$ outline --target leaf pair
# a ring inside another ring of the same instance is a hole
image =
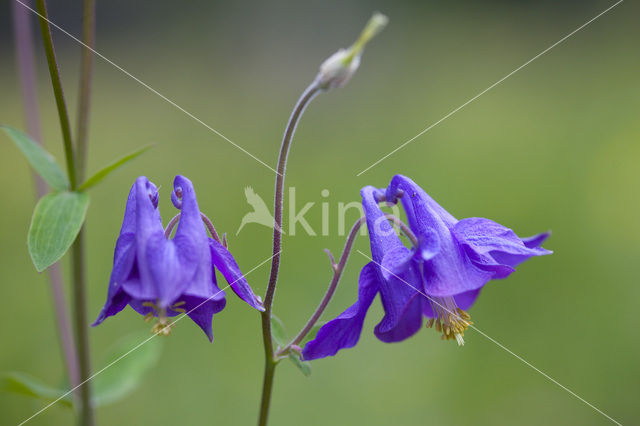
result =
[[[146,146],[103,168],[87,180],[75,190],[71,190],[70,184],[66,176],[56,162],[54,157],[39,144],[22,132],[12,127],[0,125],[15,144],[21,151],[34,170],[38,173],[54,192],[41,198],[35,208],[28,235],[28,246],[32,260],[37,271],[41,272],[60,259],[67,251],[77,236],[84,222],[89,202],[89,197],[84,191],[96,185],[116,169],[147,151],[152,146]]]
[[[283,323],[279,318],[272,314],[271,319],[271,329],[274,342],[281,348],[285,346],[288,342],[287,335]],[[293,352],[289,352],[288,359],[307,377],[311,375],[311,367],[309,362],[301,360],[299,355]]]
[[[111,404],[125,397],[141,384],[143,376],[154,367],[161,355],[162,343],[160,339],[149,339],[147,334],[136,333],[126,337],[111,348],[107,363],[108,368],[102,370],[91,382],[94,389],[93,402],[95,406],[102,406]],[[73,407],[72,393],[67,388],[54,388],[27,374],[18,372],[7,373],[3,378],[2,391],[19,394],[38,399],[46,403],[57,402],[67,407]]]

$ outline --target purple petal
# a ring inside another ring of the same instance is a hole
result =
[[[177,175],[174,180],[174,193],[179,190],[182,192],[181,207],[181,213],[180,220],[176,232],[176,237],[183,235],[187,236],[198,244],[206,244],[207,235],[206,230],[201,218],[201,214],[198,205],[194,188],[190,180],[183,176]]]
[[[137,239],[136,235],[138,203],[143,203],[152,207],[147,212],[158,219],[157,208],[158,192],[156,186],[145,177],[137,178],[129,192],[122,225],[114,252],[113,266],[108,289],[107,299],[103,308],[93,325],[98,325],[108,317],[117,314],[131,301],[131,297],[125,290],[125,286],[140,287],[136,258],[137,251],[136,246]]]
[[[124,309],[131,300],[131,297],[127,293],[123,291],[121,286],[113,290],[109,289],[109,294],[107,300],[99,315],[92,325],[92,326],[96,326],[102,323],[107,317],[112,316],[118,313]]]
[[[375,328],[374,333],[381,340],[385,342],[395,342],[403,340],[413,335],[420,329],[422,322],[423,289],[422,282],[413,262],[402,274],[388,274],[388,279],[381,280],[380,285],[381,299],[385,314],[382,320]],[[387,260],[382,262],[390,265],[391,261]],[[384,265],[379,268],[384,269]]]
[[[480,218],[468,218],[457,223],[453,231],[458,241],[473,252],[471,257],[480,267],[491,268],[492,265],[505,265],[512,268],[533,256],[546,255],[552,252],[536,246],[547,238],[549,234],[541,234],[528,239],[526,244],[510,229],[488,219]],[[496,278],[502,278],[508,274],[497,272]]]
[[[440,243],[440,239],[437,232],[432,229],[427,229],[422,234],[418,242],[419,246],[419,251],[420,259],[425,261],[429,260],[433,258],[440,252],[441,248]]]
[[[392,179],[386,191],[387,200],[393,200],[400,190],[404,193],[402,199],[406,209],[406,200],[412,200],[420,206],[419,209],[427,209],[431,211],[433,215],[438,217],[448,227],[453,227],[458,220],[448,212],[427,194],[424,190],[408,177],[401,175],[395,175]],[[407,209],[407,217],[411,213]]]
[[[453,236],[451,230],[456,224],[456,219],[440,206],[421,188],[410,179],[401,175],[395,175],[387,190],[387,195],[395,194],[402,191],[403,195],[401,201],[406,212],[409,224],[412,230],[420,240],[434,240],[434,232],[439,240],[439,249],[435,255],[429,254],[423,264],[424,292],[430,296],[451,296],[480,288],[493,277],[494,272],[484,270],[471,262],[464,249]]]
[[[159,238],[164,235],[164,231],[159,213],[157,209],[157,188],[145,177],[139,177],[134,184],[135,192],[135,262],[137,275],[136,279],[127,279],[122,284],[125,291],[134,299],[149,300],[156,300],[158,297],[157,289],[154,285],[152,276],[148,263],[148,258],[147,254],[148,242],[151,237]]]
[[[373,260],[379,273],[381,298],[385,315],[374,331],[379,339],[385,341],[395,341],[402,340],[413,334],[421,327],[421,302],[417,297],[423,289],[423,285],[410,260],[414,256],[411,251],[404,246],[379,206],[378,196],[383,194],[381,190],[368,186],[361,190],[362,200],[368,227]],[[425,242],[436,241],[431,238],[424,238]],[[427,244],[427,247],[434,247],[434,244]]]
[[[261,302],[250,287],[232,255],[226,248],[216,241],[208,238],[213,264],[222,274],[238,297],[254,308],[260,311],[265,311]]]
[[[494,272],[485,270],[479,267],[470,260],[461,246],[455,244],[442,251],[438,256],[429,261],[424,262],[423,271],[423,276],[425,284],[425,293],[430,296],[453,296],[481,288],[483,286],[494,277]]]
[[[481,288],[467,292],[459,294],[454,297],[456,305],[463,310],[467,310],[474,304],[482,289],[483,288]]]
[[[474,304],[482,289],[483,288],[478,288],[478,289],[458,294],[454,296],[454,300],[458,308],[465,310],[467,310]],[[434,318],[434,314],[432,308],[431,303],[423,303],[423,314],[430,318]]]
[[[120,235],[116,243],[116,247],[114,253],[114,263],[109,284],[107,298],[105,304],[98,317],[92,325],[95,326],[99,324],[108,317],[114,315],[124,309],[130,299],[129,295],[124,292],[121,284],[129,279],[135,262],[135,235],[128,233]]]
[[[384,280],[390,280],[405,273],[411,266],[415,255],[413,251],[403,246],[401,246],[387,251],[384,256],[380,265],[380,271]]]
[[[523,238],[522,241],[526,247],[531,248],[535,248],[541,246],[547,238],[551,235],[551,231],[546,231],[548,232],[541,233],[527,238]]]
[[[358,300],[341,314],[321,327],[315,338],[307,343],[302,352],[304,360],[311,360],[335,355],[339,350],[355,346],[359,339],[366,314],[378,290],[378,281],[377,268],[374,263],[370,261],[362,270],[359,277]]]
[[[382,191],[371,186],[368,186],[361,189],[362,202],[368,229],[373,260],[378,263],[381,263],[384,256],[389,250],[396,249],[404,247],[400,239],[380,208],[377,200],[379,195],[383,195]]]
[[[185,235],[177,235],[171,242],[165,238],[163,233],[152,235],[147,242],[146,258],[151,277],[150,286],[156,297],[149,300],[158,300],[159,306],[165,308],[172,304],[185,290],[192,281],[201,263],[207,257],[202,255],[201,251],[195,242]],[[150,294],[135,294],[136,299],[147,299]]]
[[[212,322],[213,315],[221,311],[225,307],[226,301],[221,290],[217,296],[203,299],[198,297],[188,296],[184,296],[180,299],[185,301],[186,303],[181,307],[186,310],[187,315],[203,330],[211,342],[213,341]],[[222,298],[218,296],[222,294]]]

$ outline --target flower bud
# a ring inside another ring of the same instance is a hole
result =
[[[385,15],[376,12],[371,18],[355,43],[347,49],[341,49],[332,55],[321,64],[320,70],[316,78],[316,82],[321,89],[326,90],[344,86],[350,79],[358,68],[360,63],[360,59],[365,45],[386,26],[388,19]]]

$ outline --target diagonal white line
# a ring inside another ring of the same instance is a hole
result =
[[[482,331],[472,324],[471,323],[468,327],[474,330],[523,363],[582,402],[617,425],[622,426],[620,423],[571,390],[518,355],[499,342]],[[446,307],[441,304],[400,277],[374,260],[369,256],[360,250],[356,250],[362,255],[370,261],[374,263],[381,268],[401,281],[426,298],[432,303],[437,305],[452,315],[459,318],[459,313],[451,311]]]
[[[100,374],[130,354],[158,335],[153,333],[151,336],[140,343],[86,379],[55,400],[38,411],[28,418],[21,422],[18,426],[22,426],[67,396],[80,387],[87,383]],[[281,251],[266,259],[250,270],[239,278],[230,283],[222,289],[189,311],[176,318],[171,324],[167,324],[162,330],[165,328],[174,326],[179,321],[198,308],[221,293],[235,283],[268,262],[275,256],[281,253]]]
[[[427,127],[417,134],[360,172],[355,176],[359,176],[366,172],[415,140],[477,99],[519,71],[557,46],[599,18],[624,1],[620,0],[588,21],[565,36],[532,58],[485,89],[456,108],[434,123]]]
[[[114,67],[129,77],[185,114],[238,149],[255,160],[275,173],[279,174],[276,170],[218,131],[164,95],[123,68],[112,61],[64,29],[45,17],[29,6],[19,0],[14,0],[18,3],[42,19],[46,20],[49,24],[57,29]]]

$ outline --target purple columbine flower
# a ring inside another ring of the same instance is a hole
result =
[[[386,315],[373,331],[383,342],[397,342],[412,336],[421,328],[423,315],[428,318],[427,327],[435,326],[445,340],[454,339],[460,344],[464,344],[463,333],[471,323],[467,310],[472,306],[484,285],[490,280],[504,278],[513,272],[516,265],[533,256],[545,255],[552,252],[539,247],[550,233],[544,233],[525,239],[519,238],[512,230],[490,220],[481,218],[456,219],[439,205],[421,188],[410,179],[401,175],[395,175],[386,191],[367,186],[361,190],[373,260],[361,270],[357,302],[321,328],[314,339],[305,346],[302,357],[307,360],[335,355],[340,349],[352,347],[358,342],[366,312],[378,292]],[[410,249],[404,246],[378,205],[380,201],[395,203],[401,200],[407,215],[410,228],[418,239],[417,247]]]
[[[175,176],[172,197],[173,204],[180,210],[179,222],[174,238],[170,239],[165,234],[158,209],[158,188],[145,177],[139,177],[132,187],[128,198],[122,227],[116,245],[106,303],[93,325],[98,325],[108,317],[116,314],[129,305],[147,320],[159,318],[152,331],[161,334],[168,334],[172,326],[167,318],[185,312],[205,333],[213,342],[212,317],[223,309],[226,303],[225,294],[216,284],[215,267],[220,271],[236,294],[251,306],[259,310],[264,310],[261,301],[252,291],[230,252],[220,242],[208,237],[198,206],[192,182],[182,176]]]

